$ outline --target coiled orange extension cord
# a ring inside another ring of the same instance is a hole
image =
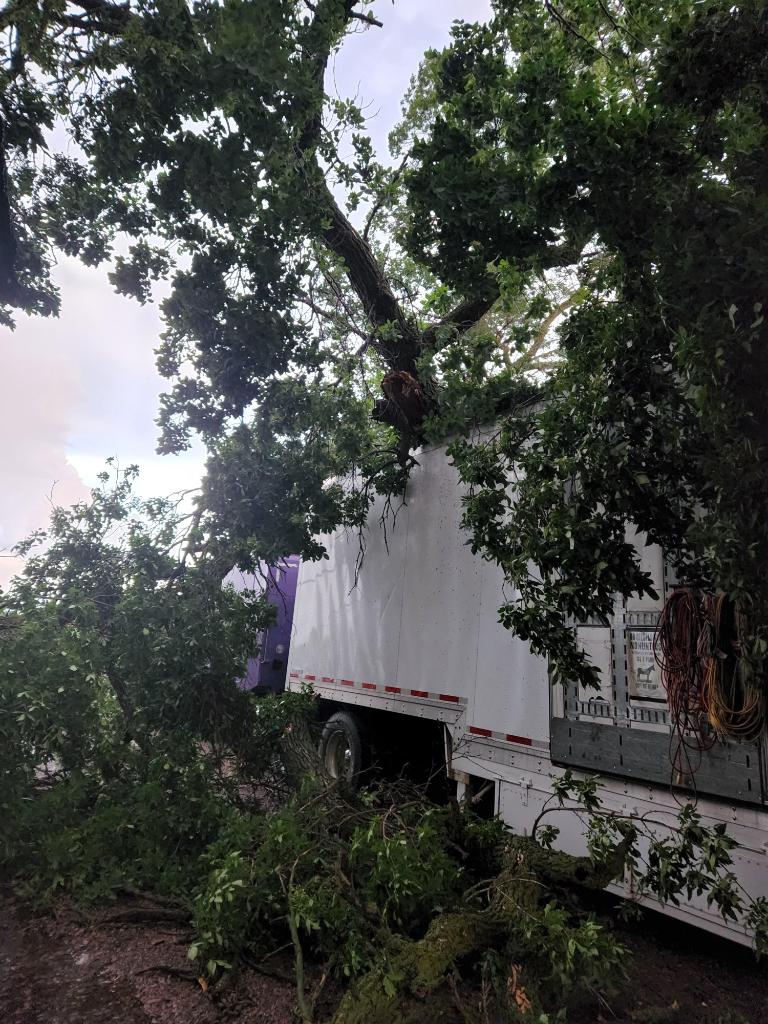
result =
[[[693,775],[700,761],[701,751],[708,749],[718,740],[733,739],[743,742],[756,742],[766,729],[768,707],[764,686],[748,676],[741,654],[740,637],[745,633],[745,622],[736,607],[725,595],[707,596],[693,587],[678,587],[670,595],[661,613],[654,642],[654,653],[661,670],[673,725],[669,758],[679,774]]]

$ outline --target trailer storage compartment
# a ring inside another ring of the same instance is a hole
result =
[[[560,764],[657,783],[679,789],[682,794],[707,794],[764,806],[768,797],[766,781],[765,743],[717,742],[699,749],[694,736],[687,735],[671,715],[653,642],[663,605],[675,582],[657,546],[644,546],[642,537],[637,542],[659,598],[616,600],[610,627],[599,624],[575,624],[583,647],[600,671],[602,684],[599,692],[587,692],[575,685],[568,686],[565,693],[553,692],[550,732],[552,760]]]

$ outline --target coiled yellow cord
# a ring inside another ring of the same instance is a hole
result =
[[[718,595],[708,601],[707,617],[711,628],[711,648],[705,663],[703,679],[703,703],[707,710],[708,720],[719,737],[736,739],[745,742],[755,742],[766,728],[766,701],[763,687],[747,677],[741,657],[740,638],[744,630],[744,619],[724,595]]]

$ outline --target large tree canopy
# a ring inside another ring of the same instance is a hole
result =
[[[47,275],[56,248],[96,263],[112,258],[114,286],[146,302],[153,279],[172,279],[158,364],[173,384],[161,409],[162,448],[177,450],[195,430],[211,450],[200,543],[247,561],[293,551],[320,556],[315,534],[342,523],[361,524],[373,489],[395,494],[423,437],[453,434],[452,455],[471,489],[465,516],[479,550],[499,563],[521,596],[502,610],[502,618],[552,659],[559,676],[592,678],[563,621],[608,612],[612,595],[651,587],[625,534],[628,521],[662,544],[687,578],[727,592],[747,615],[744,649],[757,673],[768,648],[766,342],[763,308],[768,254],[768,15],[763,3],[496,0],[488,24],[456,24],[448,49],[426,54],[392,141],[400,163],[395,169],[377,162],[358,105],[328,95],[325,68],[340,44],[362,48],[387,11],[349,0],[128,0],[11,0],[0,15],[3,45],[1,91],[0,296],[7,305],[53,314],[59,301]],[[489,443],[469,440],[471,426],[494,419],[501,428]],[[559,324],[561,359],[543,358]],[[545,386],[545,402],[530,406],[531,382]],[[76,144],[57,149],[52,141],[63,131]]]

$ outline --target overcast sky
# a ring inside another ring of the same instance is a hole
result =
[[[106,268],[88,269],[71,259],[61,256],[55,276],[62,298],[62,314],[56,321],[18,316],[15,333],[0,327],[3,363],[0,385],[0,556],[0,587],[18,567],[17,560],[5,556],[10,546],[34,529],[45,525],[52,501],[64,505],[86,496],[107,456],[117,456],[121,464],[138,463],[141,468],[141,491],[145,494],[163,494],[197,485],[204,457],[201,448],[181,456],[156,455],[158,397],[165,383],[154,368],[154,351],[161,328],[157,306],[144,306],[113,293],[106,279]],[[328,86],[344,96],[357,95],[371,119],[368,126],[380,155],[385,157],[387,133],[399,118],[401,99],[425,49],[446,45],[453,19],[478,20],[487,17],[490,0],[379,0],[373,10],[385,25],[348,38],[329,71]]]

